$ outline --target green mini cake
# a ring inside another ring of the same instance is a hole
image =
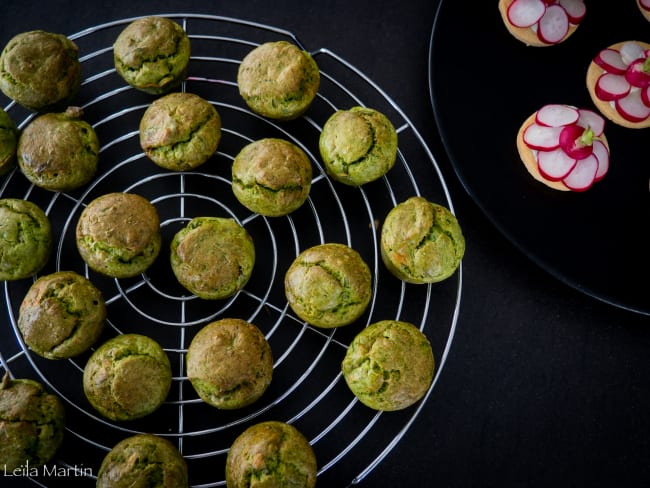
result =
[[[212,104],[195,94],[183,92],[169,94],[155,100],[146,110],[139,124],[140,144],[146,155],[159,166],[169,170],[184,171],[193,169],[204,163],[215,153],[221,138],[221,120],[218,112]]]
[[[100,337],[106,316],[106,307],[101,292],[86,278],[72,271],[60,271],[39,278],[30,288],[21,303],[18,321],[18,327],[26,344],[36,353],[48,359],[61,359],[76,356],[88,350]]]
[[[138,487],[161,488],[186,488],[188,484],[188,474],[187,465],[183,457],[175,446],[169,440],[153,434],[137,434],[124,439],[114,446],[102,461],[97,476],[96,488],[131,488]]]
[[[29,277],[40,271],[45,265],[50,255],[53,240],[50,222],[43,210],[31,201],[9,198],[0,200],[0,280],[16,280]]]
[[[239,202],[250,210],[265,216],[283,216],[295,211],[306,201],[311,188],[312,168],[309,158],[302,149],[288,141],[274,138],[265,138],[246,145],[235,157],[232,167],[232,189]]]
[[[0,469],[7,473],[25,466],[38,467],[51,460],[62,443],[64,435],[65,413],[63,405],[57,396],[47,393],[39,382],[29,379],[10,379],[6,373],[0,384]]]
[[[404,409],[422,398],[429,388],[433,379],[435,364],[431,345],[427,338],[418,328],[407,322],[392,320],[383,320],[367,326],[352,341],[342,362],[342,371],[346,382],[353,394],[365,405],[375,410],[392,411]]]
[[[28,109],[41,112],[64,109],[78,93],[81,81],[81,67],[78,57],[78,48],[76,44],[63,35],[37,30],[17,34],[7,44],[0,55],[0,90],[7,96]]]
[[[18,165],[27,179],[37,186],[51,191],[69,191],[80,187],[90,181],[97,171],[100,147],[98,138],[92,126],[82,119],[83,111],[80,107],[69,107],[64,113],[47,113],[35,118],[23,131],[19,138],[17,150]]]
[[[265,117],[281,120],[291,120],[301,115],[309,108],[317,94],[320,84],[320,75],[318,66],[310,54],[287,41],[277,41],[262,44],[250,51],[243,59],[238,70],[237,80],[240,95],[251,110]]]
[[[229,410],[245,407],[259,399],[271,383],[273,371],[273,358],[271,348],[262,332],[254,325],[244,320],[227,318],[209,324],[201,329],[194,337],[187,351],[186,360],[188,378],[201,399],[210,405],[220,409]]]
[[[140,195],[129,193],[110,193],[99,197],[89,203],[80,216],[76,230],[76,242],[79,253],[91,269],[107,276],[122,278],[131,277],[144,272],[155,260],[159,253],[162,241],[159,218],[156,208],[146,199]]]
[[[177,232],[171,243],[171,263],[172,269],[180,284],[200,298],[211,300],[226,298],[233,295],[242,289],[251,277],[255,261],[255,248],[251,237],[246,230],[233,219],[214,217],[195,217],[184,228]]]
[[[97,348],[88,361],[83,371],[83,387],[86,397],[92,406],[106,418],[117,421],[126,421],[143,417],[157,410],[165,400],[171,387],[172,375],[170,363],[168,356],[157,342],[146,336],[138,334],[123,334],[110,339]]]
[[[117,72],[129,85],[144,92],[156,95],[166,93],[179,85],[185,77],[190,57],[190,41],[188,36],[181,26],[172,20],[162,17],[150,16],[135,20],[126,27],[118,36],[113,46],[114,58],[114,65]]]
[[[15,124],[9,115],[0,107],[0,176],[5,174],[15,166],[17,145],[19,134],[19,132]]]
[[[311,488],[317,484],[317,459],[309,442],[298,429],[287,423],[276,421],[267,421],[251,426],[238,436],[229,449],[226,461],[226,484],[228,488],[248,488],[253,486]]]
[[[421,197],[411,197],[391,210],[386,217],[382,228],[380,246],[382,259],[389,271],[398,278],[406,282],[416,284],[435,283],[450,277],[459,266],[465,252],[465,241],[458,220],[448,209],[438,204],[432,203]]]
[[[312,247],[299,254],[287,270],[284,281],[285,291],[288,302],[294,312],[303,320],[318,327],[329,328],[347,325],[358,319],[366,310],[372,295],[372,276],[368,266],[358,252],[348,246],[337,243],[327,243]]]
[[[398,143],[398,136],[394,127],[385,115],[371,108],[359,107],[354,107],[348,110],[338,110],[327,120],[322,129],[319,141],[319,148],[327,173],[334,179],[342,183],[352,186],[360,186],[375,180],[385,175],[395,165]]]

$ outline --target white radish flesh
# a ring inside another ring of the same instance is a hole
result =
[[[554,149],[559,147],[559,139],[562,127],[547,127],[536,124],[532,124],[523,131],[523,139],[527,146],[533,150],[546,151]]]
[[[641,90],[640,91],[640,96],[642,101],[646,106],[650,106],[650,86],[649,86]]]
[[[599,181],[605,176],[609,169],[610,164],[610,154],[608,149],[606,145],[601,141],[594,141],[593,146],[593,155],[597,158],[598,162],[598,168],[597,172],[595,176],[595,181]]]
[[[562,181],[568,188],[574,191],[584,191],[588,189],[593,185],[598,169],[599,164],[597,158],[593,154],[586,158],[578,161],[574,167]]]
[[[626,65],[628,65],[635,60],[640,58],[644,58],[645,54],[643,48],[637,43],[633,41],[628,41],[623,44],[620,49],[620,53],[623,61]]]
[[[623,75],[608,73],[603,73],[597,80],[595,87],[595,94],[600,100],[607,101],[613,101],[627,96],[631,90],[631,85]]]
[[[607,48],[599,52],[594,59],[594,62],[609,73],[620,74],[624,74],[627,68],[627,64],[623,60],[619,51],[609,48]]]
[[[508,7],[507,14],[508,20],[515,26],[520,28],[529,27],[537,23],[543,15],[546,10],[546,6],[542,0],[516,0]]]
[[[650,0],[640,0],[640,2],[639,2],[642,8],[647,9],[645,10],[650,10]]]
[[[597,113],[591,110],[587,109],[579,109],[579,113],[580,115],[577,124],[584,128],[590,128],[594,132],[594,136],[597,137],[601,136],[604,132],[605,126],[605,119]]]
[[[540,151],[537,156],[538,169],[543,177],[552,181],[559,181],[565,178],[570,173],[577,163],[577,160],[569,157],[563,150],[558,148],[558,149],[551,151]]]
[[[650,107],[644,104],[641,98],[640,90],[631,91],[626,97],[624,97],[615,101],[615,106],[619,114],[627,120],[634,123],[641,122],[648,118],[650,115]]]
[[[569,17],[569,21],[573,24],[578,24],[584,17],[586,13],[586,7],[583,0],[559,0],[559,4],[565,9]]]
[[[569,29],[569,19],[567,13],[564,8],[557,4],[546,7],[546,11],[538,23],[538,27],[537,34],[539,39],[543,42],[550,44],[554,44],[558,43],[564,39],[568,33]]]
[[[570,106],[558,104],[548,104],[539,109],[536,114],[536,121],[538,124],[550,127],[558,127],[576,123],[579,117],[579,113],[578,110]]]

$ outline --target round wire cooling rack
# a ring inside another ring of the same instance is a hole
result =
[[[222,119],[222,137],[217,151],[205,164],[190,172],[174,172],[160,169],[145,157],[139,145],[138,122],[154,97],[128,87],[113,69],[112,44],[119,33],[134,17],[97,25],[69,36],[80,48],[83,82],[75,104],[83,107],[84,117],[95,129],[101,142],[100,169],[91,184],[72,192],[53,193],[31,185],[17,169],[0,179],[0,197],[30,199],[46,211],[54,231],[55,247],[42,275],[61,270],[73,270],[86,276],[102,291],[109,311],[102,341],[117,334],[136,332],[152,337],[160,343],[171,359],[174,382],[167,401],[153,414],[133,422],[109,422],[93,410],[83,395],[82,372],[91,351],[69,360],[51,361],[37,356],[27,348],[16,325],[21,301],[35,279],[5,282],[0,325],[0,374],[37,379],[63,400],[67,412],[65,440],[52,463],[66,470],[68,477],[35,476],[30,479],[39,486],[92,486],[102,459],[120,439],[147,431],[167,438],[177,446],[187,461],[192,487],[225,486],[224,461],[232,441],[247,427],[263,420],[281,420],[295,425],[310,441],[317,457],[319,486],[351,486],[360,483],[398,444],[419,414],[432,414],[425,407],[440,375],[453,340],[461,299],[462,267],[449,280],[431,285],[407,285],[390,275],[381,262],[378,245],[380,224],[391,207],[416,194],[454,209],[447,187],[435,160],[418,131],[394,101],[364,73],[327,48],[310,51],[321,70],[321,90],[307,113],[295,121],[278,123],[253,114],[237,94],[236,73],[242,57],[262,42],[286,39],[309,51],[291,32],[258,23],[216,16],[181,13],[161,15],[177,20],[191,37],[192,53],[187,76],[180,89],[200,95],[215,105]],[[431,388],[419,403],[399,412],[376,412],[357,402],[342,378],[340,364],[350,341],[364,326],[381,319],[398,319],[414,323],[431,339],[437,370]],[[259,401],[243,409],[222,412],[200,401],[186,377],[184,360],[190,340],[203,325],[223,317],[238,317],[252,322],[263,331],[271,346],[275,360],[272,384]],[[327,330],[311,327],[293,315],[284,295],[283,279],[286,268],[302,250],[324,242],[342,242],[356,249],[370,266],[373,276],[373,298],[363,318],[344,328]],[[160,256],[147,272],[130,279],[111,279],[90,271],[77,253],[74,232],[81,211],[94,198],[113,191],[135,192],[149,199],[159,211],[164,242]],[[253,275],[244,289],[229,299],[214,301],[198,299],[179,285],[170,269],[168,251],[172,236],[193,217],[207,215],[231,217],[245,227],[254,240],[257,256]],[[266,218],[246,210],[233,196],[230,177],[232,159],[245,144],[264,137],[282,137],[299,145],[309,156],[315,169],[310,196],[302,207],[287,217]],[[358,105],[371,106],[387,115],[399,132],[398,163],[385,177],[357,189],[329,180],[318,157],[318,140],[323,124],[335,110]],[[35,116],[9,101],[5,109],[21,129]]]

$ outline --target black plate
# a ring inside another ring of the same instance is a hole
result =
[[[526,118],[546,103],[565,103],[580,107],[595,109],[586,88],[585,77],[588,65],[596,53],[614,43],[632,39],[650,42],[650,27],[633,2],[621,2],[615,6],[590,2],[585,18],[575,33],[561,44],[544,48],[528,47],[510,35],[502,21],[496,2],[475,2],[468,11],[466,2],[440,1],[431,36],[429,67],[431,101],[444,146],[459,178],[468,193],[502,233],[536,263],[570,286],[610,304],[642,314],[650,314],[650,291],[647,280],[650,275],[649,217],[650,129],[625,129],[608,121],[605,132],[611,148],[611,168],[605,178],[586,192],[563,192],[550,189],[533,179],[520,162],[515,145],[516,132]]]

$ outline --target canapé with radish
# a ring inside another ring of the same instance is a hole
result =
[[[606,118],[619,125],[630,128],[643,128],[650,127],[650,44],[638,41],[625,41],[613,45],[598,52],[591,62],[588,68],[586,82],[588,90],[594,103],[598,109]]]
[[[604,133],[605,119],[597,112],[564,104],[549,104],[542,107],[523,123],[517,135],[517,148],[522,161],[531,175],[540,182],[556,190],[581,192],[589,189],[595,183],[603,179],[609,168],[610,158],[609,146]]]
[[[499,0],[499,9],[504,22],[510,33],[516,38],[527,45],[539,47],[556,45],[564,41],[576,30],[586,13],[586,7],[583,0]]]
[[[642,14],[645,18],[646,20],[650,21],[650,0],[637,0],[637,5],[639,8]]]

